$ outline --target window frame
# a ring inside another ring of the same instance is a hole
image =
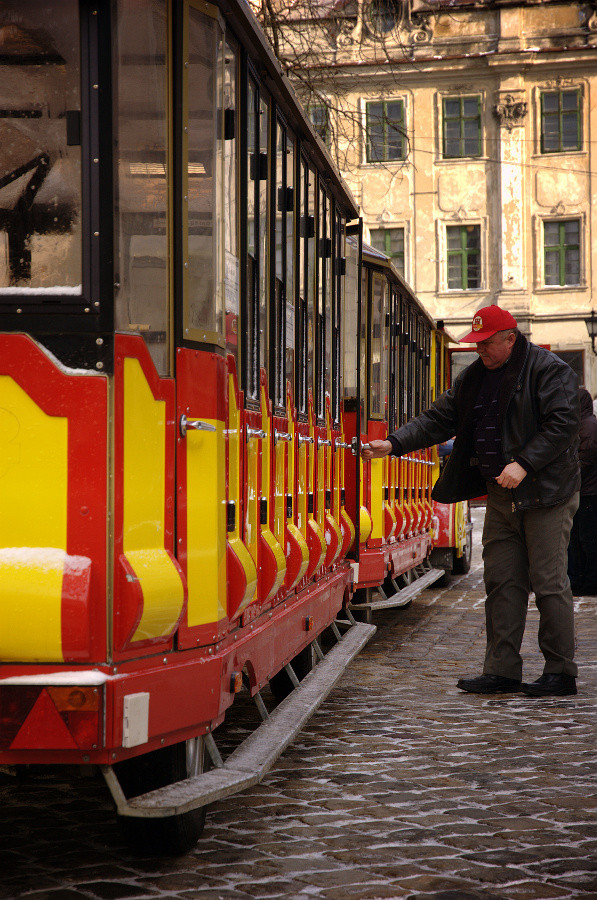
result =
[[[548,155],[556,153],[569,153],[583,151],[583,131],[582,127],[583,101],[582,87],[578,87],[562,88],[554,90],[541,90],[539,96],[539,150],[542,155]],[[573,147],[563,147],[563,116],[566,111],[562,109],[562,98],[564,94],[576,94],[577,100],[576,116],[577,124],[577,145]],[[558,117],[558,147],[554,149],[545,149],[545,123],[546,117],[554,117]],[[544,108],[544,100],[547,95],[558,95],[558,108],[556,112],[546,112]]]
[[[365,140],[365,163],[371,165],[382,163],[404,162],[407,154],[406,109],[405,97],[397,97],[388,99],[366,100],[364,114]],[[400,104],[402,114],[396,132],[400,137],[401,146],[399,155],[391,157],[387,155],[388,141],[388,122],[393,121],[388,119],[386,112],[389,104]],[[383,146],[383,153],[380,157],[372,153],[372,147],[370,139],[370,107],[381,104],[382,108]]]
[[[442,158],[447,160],[466,159],[476,159],[482,157],[483,153],[482,100],[482,95],[480,94],[446,95],[442,96],[441,110],[442,120]],[[474,154],[464,153],[464,122],[478,120],[478,139],[477,144],[478,152]],[[446,129],[447,121],[456,121],[460,122],[459,148],[460,152],[456,154],[448,154],[446,147],[447,142]],[[477,116],[463,116],[463,104],[465,100],[477,99]],[[459,116],[446,116],[446,102],[459,101]]]
[[[563,218],[542,220],[542,246],[543,256],[542,279],[543,287],[547,289],[572,288],[578,288],[583,286],[583,219],[579,216],[570,216]],[[566,252],[571,249],[577,249],[579,262],[578,279],[577,283],[566,282]],[[557,284],[551,284],[547,282],[546,259],[548,252],[558,251],[558,270],[559,280]],[[564,244],[565,225],[570,222],[578,222],[578,244]],[[557,223],[559,227],[559,244],[546,245],[546,227]]]
[[[43,290],[25,297],[0,293],[0,307],[3,331],[45,332],[82,335],[113,330],[114,250],[112,153],[113,149],[112,52],[105,49],[112,46],[110,14],[108,6],[102,4],[96,9],[81,1],[79,5],[80,75],[80,146],[81,150],[82,290],[80,295],[53,294],[49,306]],[[112,342],[104,338],[104,343],[98,347],[94,337],[92,354],[104,372],[112,372]],[[70,362],[78,366],[88,366],[89,350],[82,352],[69,342]],[[49,334],[44,340],[48,346],[53,342]],[[62,357],[64,348],[56,349]]]
[[[446,283],[446,290],[451,292],[462,291],[483,290],[483,258],[482,233],[481,224],[472,222],[474,223],[461,223],[457,225],[445,225],[446,259],[445,275]],[[451,287],[449,281],[449,269],[450,259],[455,257],[459,255],[461,262],[460,266],[461,284],[459,287]],[[474,286],[468,286],[468,269],[469,255],[475,253],[478,255],[478,284]],[[466,231],[471,228],[477,228],[479,237],[478,248],[469,248],[462,246]],[[458,250],[448,249],[448,235],[450,229],[459,229],[461,236],[461,246]]]
[[[370,237],[374,232],[378,232],[383,235],[384,248],[377,247],[371,238],[371,245],[382,252],[391,259],[402,277],[406,277],[406,229],[404,225],[395,225],[387,227],[374,228],[370,227]],[[402,251],[393,252],[391,248],[391,236],[392,232],[402,232]]]
[[[315,131],[329,151],[331,147],[331,119],[330,110],[328,105],[324,100],[320,100],[309,103],[307,107],[307,113]],[[323,111],[325,120],[323,123],[317,122],[313,115],[313,111]]]

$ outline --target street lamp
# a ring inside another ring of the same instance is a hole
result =
[[[592,308],[590,317],[585,319],[585,321],[591,341],[592,349],[594,354],[597,355],[597,351],[595,347],[595,342],[597,335],[597,317],[594,310]]]

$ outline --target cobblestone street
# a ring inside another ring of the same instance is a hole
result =
[[[194,852],[176,859],[135,858],[125,849],[116,827],[107,791],[100,776],[77,780],[72,787],[64,774],[33,773],[18,784],[2,775],[0,897],[62,900],[170,897],[233,900],[310,897],[328,900],[391,898],[450,900],[549,900],[553,898],[597,898],[597,758],[594,745],[597,704],[597,597],[577,600],[577,656],[580,672],[578,697],[534,701],[517,696],[481,697],[462,693],[455,687],[458,676],[480,674],[485,641],[479,510],[475,510],[475,550],[470,574],[453,580],[448,588],[425,590],[410,607],[376,615],[378,631],[299,738],[290,747],[261,785],[211,807],[203,838]],[[532,603],[524,643],[525,681],[540,676],[543,664],[536,643],[538,615]]]

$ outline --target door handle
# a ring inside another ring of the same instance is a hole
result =
[[[247,430],[247,438],[253,438],[264,439],[267,437],[267,433],[261,429],[252,428],[248,427]]]
[[[292,434],[282,432],[275,430],[274,433],[274,438],[276,442],[280,440],[288,442],[292,441]]]
[[[338,439],[336,439],[334,443],[335,450],[336,449],[350,449],[351,445]]]
[[[307,436],[300,434],[299,433],[298,438],[299,444],[306,443],[314,444],[314,438],[311,436]]]
[[[200,431],[216,432],[216,428],[214,425],[204,422],[198,419],[188,419],[186,415],[182,414],[180,418],[179,425],[180,433],[183,438],[186,437],[188,429]]]

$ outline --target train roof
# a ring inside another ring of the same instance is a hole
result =
[[[253,61],[265,87],[277,101],[286,117],[288,125],[298,137],[308,141],[307,151],[314,163],[328,171],[332,177],[328,182],[327,186],[338,202],[345,208],[349,217],[357,218],[359,212],[358,205],[331,156],[315,129],[290,83],[289,79],[275,55],[267,37],[246,0],[215,0],[218,7],[236,32]]]
[[[427,319],[432,328],[437,328],[437,324],[423,304],[417,297],[412,288],[398,271],[391,259],[386,254],[363,241],[362,248],[363,261],[370,265],[374,265],[385,271],[391,281],[398,283],[402,292],[407,294],[423,316]]]

